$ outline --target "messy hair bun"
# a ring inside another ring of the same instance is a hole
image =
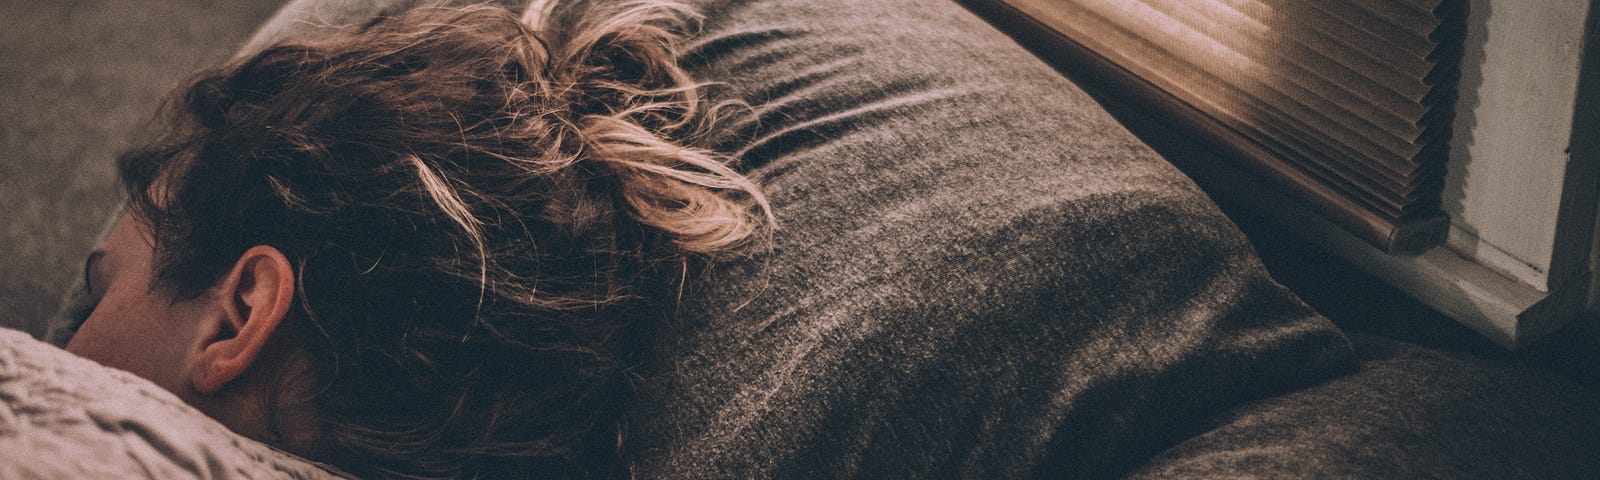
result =
[[[204,75],[173,104],[163,137],[119,161],[134,214],[150,223],[156,242],[156,279],[175,296],[194,297],[214,283],[244,251],[255,245],[274,245],[294,263],[298,277],[295,309],[288,320],[311,367],[310,397],[302,400],[318,419],[320,439],[294,449],[362,476],[423,478],[603,476],[625,470],[622,421],[637,342],[661,318],[661,300],[692,261],[745,244],[772,221],[767,204],[756,184],[695,143],[706,117],[696,85],[676,63],[674,47],[693,16],[685,7],[657,0],[595,2],[553,14],[537,7],[524,17],[494,6],[416,9],[326,38],[281,44]]]

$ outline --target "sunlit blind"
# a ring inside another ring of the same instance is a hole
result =
[[[1245,167],[1271,179],[1333,221],[1386,251],[1416,250],[1442,240],[1447,223],[1440,204],[1465,15],[1464,0],[967,0],[968,4],[1008,30],[1033,30],[1034,48],[1047,56],[1078,56],[1074,63],[1092,62],[1110,84],[1159,105],[1176,122],[1222,146]]]

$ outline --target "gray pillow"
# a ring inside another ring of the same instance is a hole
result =
[[[1234,405],[1324,380],[1351,367],[1349,345],[1336,328],[1271,279],[1242,235],[1187,178],[1138,141],[1070,81],[954,2],[930,0],[706,0],[696,2],[708,19],[683,60],[699,79],[721,82],[715,98],[745,101],[758,113],[729,123],[720,143],[766,183],[781,224],[769,250],[716,267],[691,283],[674,324],[655,337],[660,359],[634,421],[640,468],[647,478],[865,478],[1091,476],[1114,474],[1197,431],[1203,419]]]

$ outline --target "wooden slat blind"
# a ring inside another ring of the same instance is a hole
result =
[[[1026,41],[1045,56],[1094,69],[1106,84],[1142,98],[1143,102],[1227,150],[1244,165],[1286,187],[1313,208],[1378,247],[1391,252],[1416,250],[1442,241],[1447,224],[1440,201],[1466,12],[1461,0],[968,0],[967,4]]]

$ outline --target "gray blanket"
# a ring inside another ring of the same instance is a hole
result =
[[[1204,432],[1146,460],[1127,477],[1133,479],[1210,479],[1217,478],[1292,479],[1356,478],[1361,479],[1541,479],[1594,478],[1600,475],[1600,396],[1548,372],[1429,349],[1377,336],[1352,336],[1361,370],[1318,386],[1243,405],[1208,420]]]

